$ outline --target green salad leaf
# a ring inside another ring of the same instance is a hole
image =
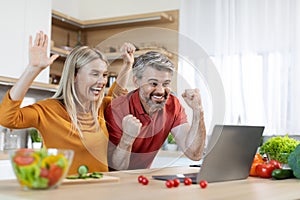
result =
[[[269,139],[261,146],[259,150],[260,154],[267,154],[272,156],[271,159],[278,160],[278,161],[283,163],[287,163],[287,159],[290,153],[294,151],[298,144],[300,144],[300,141],[297,140],[289,137],[290,136],[286,135],[284,136],[279,136],[273,137]],[[286,154],[285,155],[285,156],[282,155]]]

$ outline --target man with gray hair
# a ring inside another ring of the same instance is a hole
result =
[[[174,65],[168,58],[157,52],[151,51],[138,57],[133,65],[133,81],[137,89],[129,93],[125,96],[121,96],[113,100],[105,111],[105,117],[109,135],[108,162],[111,169],[117,170],[138,169],[149,168],[157,153],[170,133],[173,135],[177,144],[187,157],[193,160],[200,160],[204,149],[206,133],[201,98],[198,89],[188,89],[181,95],[187,104],[193,111],[192,125],[187,122],[187,117],[184,109],[177,98],[171,92],[170,86],[174,70]]]

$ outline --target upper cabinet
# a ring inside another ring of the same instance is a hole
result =
[[[60,54],[60,59],[53,64],[50,69],[50,74],[52,79],[52,83],[57,83],[63,68],[64,61],[67,54],[75,47],[79,45],[86,45],[97,48],[105,54],[110,63],[109,71],[114,74],[118,74],[122,62],[119,50],[124,42],[131,42],[137,47],[136,56],[138,56],[148,51],[152,50],[159,51],[169,57],[177,66],[178,36],[178,10],[174,10],[168,11],[136,15],[103,19],[82,21],[65,15],[56,11],[52,11],[52,39],[51,52]],[[173,84],[177,84],[175,80]]]
[[[18,78],[19,78],[22,73],[27,66],[28,62],[28,43],[30,35],[35,36],[36,32],[42,30],[50,36],[51,22],[51,0],[46,0],[42,1],[38,0],[10,0],[8,1],[1,1],[0,6],[0,19],[1,30],[0,34],[1,46],[1,58],[0,77]],[[40,74],[34,81],[49,84],[49,68]],[[1,78],[0,81],[4,81]]]

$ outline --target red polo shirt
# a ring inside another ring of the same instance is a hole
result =
[[[133,145],[131,155],[129,167],[128,169],[138,169],[149,168],[154,158],[166,139],[172,128],[182,124],[187,123],[187,117],[184,110],[176,96],[170,95],[163,109],[157,112],[151,117],[145,112],[140,101],[138,89],[125,96],[121,96],[113,100],[110,105],[106,108],[105,117],[109,134],[109,139],[114,145],[118,145],[119,142],[122,135],[122,120],[126,115],[131,114],[140,120],[142,127],[139,135],[136,139]]]

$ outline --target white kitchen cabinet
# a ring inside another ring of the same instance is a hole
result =
[[[16,179],[16,177],[13,171],[13,169],[11,165],[10,160],[0,160],[0,180],[15,179]]]
[[[28,63],[28,46],[29,36],[31,35],[35,36],[35,33],[41,30],[48,34],[49,38],[51,38],[51,0],[8,0],[0,2],[0,25],[1,29],[0,36],[0,42],[1,46],[0,53],[1,57],[0,72],[0,76],[13,78],[17,78],[21,75]],[[34,81],[45,83],[49,83],[49,68],[41,73]]]

